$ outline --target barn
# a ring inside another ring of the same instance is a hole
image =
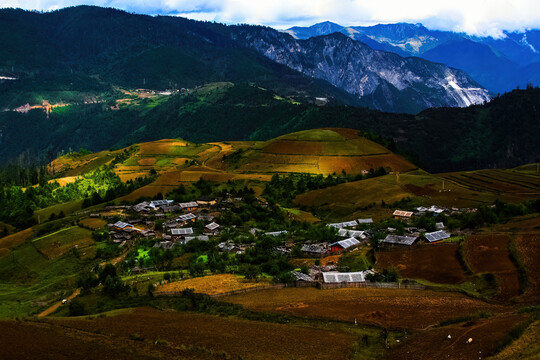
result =
[[[338,253],[344,250],[349,249],[360,244],[360,241],[359,241],[355,238],[352,237],[347,239],[336,242],[330,245],[331,251],[333,253]]]

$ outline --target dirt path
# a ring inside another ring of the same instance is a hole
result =
[[[38,317],[44,317],[49,315],[55,311],[61,306],[63,305],[62,302],[63,301],[59,301],[38,315]],[[80,294],[80,288],[78,289],[76,289],[76,291],[68,297],[66,298],[68,301],[73,299]]]

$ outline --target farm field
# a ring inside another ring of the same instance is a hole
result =
[[[451,284],[457,284],[466,281],[467,277],[456,255],[459,249],[459,244],[450,243],[448,244],[432,244],[401,248],[395,248],[376,252],[376,268],[381,269],[386,269],[395,266],[402,277],[414,279],[424,279],[434,283]]]
[[[106,221],[100,218],[86,218],[80,221],[81,225],[93,229],[97,229],[105,226],[107,223]]]
[[[263,359],[346,359],[356,339],[352,334],[290,325],[266,323],[193,313],[179,313],[171,311],[163,311],[147,308],[137,308],[116,314],[90,319],[79,318],[65,319],[49,319],[45,323],[56,328],[60,327],[65,328],[68,333],[79,332],[85,335],[99,333],[105,339],[128,344],[135,343],[132,339],[136,333],[141,345],[150,344],[158,340],[165,345],[154,347],[155,351],[165,351],[165,354],[180,354],[177,349],[192,349],[196,356],[196,350],[202,350],[201,355],[218,355],[222,358]]]
[[[515,235],[514,242],[519,256],[525,268],[527,275],[527,280],[528,282],[526,290],[521,300],[527,302],[536,302],[540,301],[540,233],[536,233],[534,234],[521,234]]]
[[[476,192],[490,193],[498,196],[504,201],[510,201],[514,202],[528,200],[532,197],[540,197],[540,176],[524,171],[520,171],[513,169],[508,170],[500,169],[486,169],[477,171],[454,173],[440,174],[436,176],[443,178],[448,182]]]
[[[91,231],[77,226],[66,228],[51,234],[49,234],[33,240],[33,243],[36,248],[49,259],[53,259],[60,256],[77,247],[79,251],[84,252],[86,247],[91,247],[94,243]]]
[[[501,234],[491,234],[487,235],[475,235],[467,237],[464,246],[464,250],[467,262],[475,273],[493,273],[500,288],[495,297],[502,300],[507,300],[513,297],[518,296],[520,291],[517,270],[515,266],[510,259],[508,249],[510,240],[509,235]]]
[[[248,281],[241,277],[231,274],[221,274],[219,275],[213,275],[202,277],[198,277],[186,280],[175,281],[167,284],[160,285],[155,291],[155,295],[160,295],[160,293],[175,292],[179,292],[187,288],[192,288],[197,293],[202,293],[210,295],[215,295],[232,291],[267,285],[265,282],[258,282]]]
[[[224,301],[235,303],[256,311],[284,313],[306,317],[323,318],[354,323],[355,319],[363,323],[396,328],[422,329],[448,319],[476,313],[480,311],[502,311],[505,307],[488,304],[457,293],[439,292],[424,290],[362,288],[347,288],[331,290],[320,290],[313,288],[287,288],[280,290],[266,290],[227,297]]]
[[[522,336],[511,344],[497,355],[489,359],[491,360],[503,360],[526,359],[538,359],[540,356],[540,321],[536,320],[526,329]]]
[[[483,359],[493,353],[499,344],[506,336],[508,331],[527,319],[527,314],[500,315],[492,318],[468,321],[439,328],[432,328],[418,333],[400,345],[391,348],[388,352],[386,358],[390,360],[407,359],[413,360],[434,359],[456,359],[469,360]],[[470,343],[465,342],[470,338],[474,340]]]
[[[9,250],[22,244],[28,239],[34,235],[32,228],[28,228],[21,231],[7,236],[0,239],[0,250],[3,253],[0,253],[0,257],[4,255],[9,254]]]
[[[72,293],[76,286],[78,273],[81,269],[81,260],[70,253],[50,260],[36,249],[32,243],[26,243],[16,248],[8,255],[0,258],[0,317],[8,317],[33,314],[51,301],[57,301],[65,290],[65,295]]]

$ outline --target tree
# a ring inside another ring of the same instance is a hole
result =
[[[104,284],[103,285],[103,292],[107,295],[111,297],[115,297],[125,290],[126,288],[122,282],[117,276],[115,277],[108,275],[105,280]]]
[[[69,316],[80,316],[85,315],[85,306],[79,301],[75,299],[71,301],[68,308],[69,314]]]
[[[116,267],[109,263],[103,267],[99,273],[99,282],[103,285],[107,278],[108,277],[114,278],[117,277]]]

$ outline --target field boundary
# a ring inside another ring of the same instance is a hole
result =
[[[270,290],[270,289],[277,290],[285,288],[289,288],[298,287],[298,288],[311,287],[323,290],[346,288],[371,288],[394,289],[402,289],[425,290],[427,286],[415,283],[407,283],[397,282],[393,283],[373,282],[341,283],[331,283],[307,282],[295,282],[297,283],[283,284],[285,283],[255,286],[243,289],[234,290],[217,294],[207,295],[213,298],[218,298],[236,295],[249,293],[257,291]],[[177,296],[182,294],[182,291],[155,292],[154,296]]]

